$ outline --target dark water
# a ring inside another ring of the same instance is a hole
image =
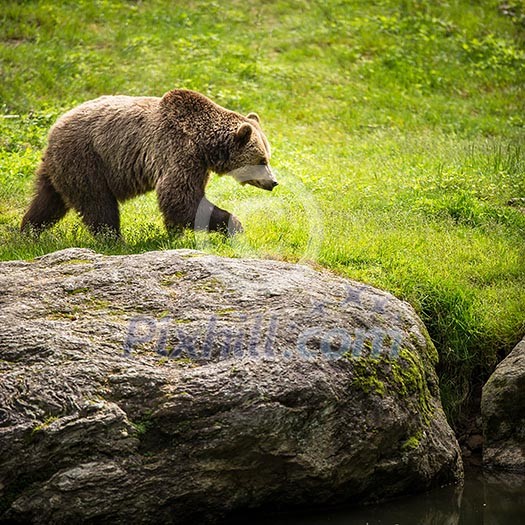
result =
[[[483,473],[480,469],[466,472],[465,482],[462,487],[453,486],[436,489],[431,492],[404,498],[378,505],[342,510],[325,510],[314,513],[310,511],[305,515],[296,514],[259,516],[257,520],[249,519],[250,525],[408,525],[525,525],[525,476],[506,474]]]

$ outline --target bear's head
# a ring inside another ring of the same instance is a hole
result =
[[[170,132],[178,131],[190,138],[186,143],[196,145],[197,150],[204,160],[207,167],[220,175],[230,175],[242,184],[250,184],[270,191],[278,184],[269,166],[271,152],[269,144],[260,126],[260,120],[257,114],[251,113],[246,116],[223,108],[200,93],[183,89],[174,89],[163,96],[160,103],[160,109],[164,120]]]
[[[228,157],[221,170],[222,174],[231,176],[241,184],[249,184],[270,191],[278,184],[269,164],[271,155],[270,146],[260,126],[259,117],[254,113],[249,113],[239,124],[229,145]]]

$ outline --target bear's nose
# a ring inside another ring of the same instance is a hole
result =
[[[272,181],[272,189],[279,184],[278,183],[277,181]]]

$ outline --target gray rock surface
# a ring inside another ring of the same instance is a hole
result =
[[[481,409],[483,422],[484,439],[483,458],[484,466],[497,469],[502,469],[520,472],[525,472],[525,340],[524,338],[497,367],[483,388]]]
[[[442,411],[434,366],[437,356],[423,325],[410,306],[379,290],[310,268],[273,261],[229,259],[188,251],[151,252],[132,256],[102,256],[86,249],[69,249],[29,262],[0,263],[0,521],[27,523],[203,523],[242,509],[373,501],[461,480],[462,468],[458,445]]]

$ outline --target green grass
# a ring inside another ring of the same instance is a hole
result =
[[[440,370],[443,400],[453,422],[461,415],[465,400],[525,332],[525,215],[505,205],[509,198],[525,196],[524,88],[525,84],[525,8],[522,0],[376,1],[228,1],[223,3],[150,1],[3,1],[0,13],[0,259],[30,258],[68,246],[88,246],[104,253],[130,253],[187,246],[230,256],[270,257],[294,261],[312,261],[345,275],[389,290],[412,303],[424,319],[441,355]],[[18,225],[30,198],[33,176],[49,127],[60,113],[82,101],[109,93],[160,95],[174,87],[197,89],[225,106],[243,112],[258,111],[273,148],[273,162],[281,184],[272,194],[237,185],[232,179],[212,179],[208,191],[211,200],[241,217],[247,233],[233,239],[188,233],[173,239],[166,234],[152,193],[129,202],[122,207],[125,244],[92,239],[73,213],[38,240],[19,234]]]

